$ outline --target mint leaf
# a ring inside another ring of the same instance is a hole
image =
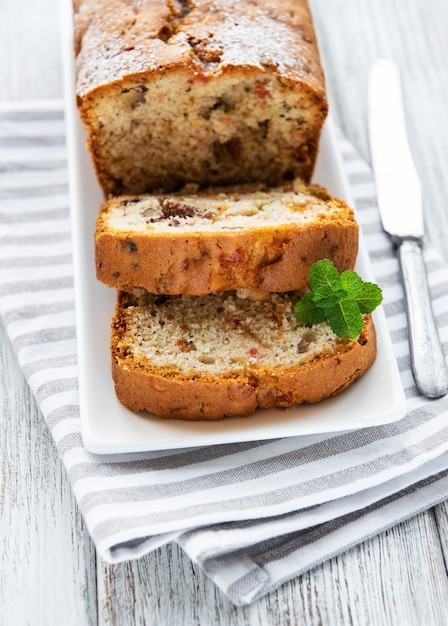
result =
[[[366,314],[370,313],[381,304],[383,298],[381,289],[376,284],[369,282],[363,283],[363,288],[362,292],[359,297],[355,298],[358,304],[361,312]]]
[[[340,277],[337,269],[332,262],[326,259],[324,259],[314,263],[309,270],[309,282],[311,290],[316,290],[323,286],[329,285]]]
[[[331,308],[337,304],[339,300],[343,299],[347,297],[347,292],[341,288],[340,279],[334,281],[329,285],[323,286],[313,292],[314,301],[316,305],[325,309]]]
[[[348,298],[341,300],[331,309],[327,311],[329,324],[333,332],[339,337],[347,337],[353,340],[357,338],[361,332],[363,325],[363,319],[359,307],[356,302]]]
[[[297,319],[305,323],[319,323],[325,321],[327,318],[324,310],[317,306],[314,302],[312,293],[308,292],[294,305],[294,312]]]
[[[324,259],[313,264],[309,271],[309,282],[311,291],[305,294],[295,305],[294,311],[298,320],[307,323],[317,323],[328,321],[333,332],[341,338],[345,337],[356,339],[362,331],[363,323],[363,314],[371,313],[382,301],[382,291],[376,284],[369,282],[364,282],[356,272],[349,270],[343,272],[339,275],[338,271],[331,261]]]
[[[363,282],[360,276],[356,272],[349,270],[342,272],[340,276],[340,281],[342,288],[347,292],[347,296],[351,298],[356,299],[361,296],[363,289]]]

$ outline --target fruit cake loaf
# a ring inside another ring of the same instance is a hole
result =
[[[186,181],[202,184],[229,184],[262,180],[273,185],[298,177],[310,180],[316,158],[321,130],[328,109],[323,74],[310,12],[306,0],[280,0],[255,2],[246,0],[74,0],[74,12],[77,104],[88,135],[88,142],[99,181],[106,195],[135,194],[162,188],[166,191],[179,190]]]
[[[112,371],[118,400],[133,411],[147,410],[161,417],[194,420],[214,420],[229,416],[245,416],[254,412],[257,407],[289,407],[305,402],[315,402],[339,393],[364,374],[376,357],[376,333],[371,317],[365,315],[363,329],[357,340],[341,339],[335,336],[326,322],[313,325],[297,322],[293,309],[298,294],[268,294],[256,291],[223,292],[204,296],[156,296],[138,288],[129,292],[119,292],[117,307],[112,326]]]
[[[291,184],[275,189],[256,184],[223,189],[167,195],[124,196],[110,199],[103,206],[98,217],[95,238],[95,250],[97,278],[109,286],[120,288],[139,286],[158,294],[176,294],[201,295],[215,291],[257,287],[266,291],[287,291],[302,288],[307,284],[308,271],[312,263],[322,258],[330,259],[340,271],[354,268],[358,249],[359,228],[352,210],[342,201],[334,198],[320,186],[308,186],[297,180]]]

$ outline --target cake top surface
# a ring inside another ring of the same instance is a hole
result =
[[[285,82],[307,84],[324,97],[324,79],[319,59],[311,17],[306,0],[181,0],[74,0],[74,42],[76,61],[78,95],[83,95],[96,87],[118,81],[127,76],[148,75],[176,68],[186,68],[200,78],[206,79],[236,67],[277,72]]]

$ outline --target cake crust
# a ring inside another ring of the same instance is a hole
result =
[[[95,254],[97,278],[108,286],[124,289],[134,286],[143,287],[154,294],[176,294],[201,295],[217,291],[250,288],[273,292],[300,289],[307,285],[309,267],[322,258],[330,259],[340,272],[354,268],[357,256],[359,228],[352,209],[343,201],[335,198],[320,186],[307,186],[297,180],[295,184],[272,191],[265,186],[239,186],[240,194],[232,190],[204,193],[191,196],[123,197],[111,199],[103,205],[98,218],[95,236]],[[170,208],[169,217],[160,217],[156,208],[161,205]],[[195,215],[201,211],[205,218]]]

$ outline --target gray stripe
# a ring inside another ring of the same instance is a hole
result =
[[[252,519],[224,522],[207,525],[207,531],[211,531],[214,532],[219,531],[223,532],[227,531],[244,530],[255,528],[261,524],[262,526],[266,518],[255,518],[257,519]],[[196,527],[182,533],[179,538],[183,547],[186,547],[189,541],[202,534],[203,530],[201,527]],[[286,513],[282,513],[278,515],[269,516],[269,521],[271,522],[288,520],[288,519],[297,515],[297,511],[291,511]],[[323,505],[314,505],[300,509],[301,514],[317,510]]]
[[[53,220],[66,219],[70,216],[69,208],[65,207],[63,208],[58,208],[42,211],[38,211],[30,213],[25,212],[21,213],[16,212],[6,213],[0,213],[0,224],[11,224],[30,223]]]
[[[0,137],[0,147],[13,148],[42,147],[57,146],[65,145],[65,135],[46,135],[44,136],[26,136]]]
[[[25,347],[68,340],[76,338],[76,330],[75,326],[69,326],[65,327],[39,330],[23,334],[13,339],[12,344],[17,353],[18,352]],[[41,348],[45,351],[45,345]]]
[[[199,477],[151,486],[143,487],[138,496],[138,500],[163,498],[186,493],[190,488],[192,492],[208,489],[212,486],[228,485],[255,479],[287,470],[301,467],[324,458],[334,457],[356,449],[360,449],[372,443],[408,432],[433,418],[444,410],[448,400],[442,399],[432,404],[428,404],[425,411],[418,409],[394,423],[330,437],[326,440],[306,447],[266,458],[250,463],[241,468],[234,468]],[[95,463],[81,463],[71,468],[71,478],[73,482],[92,476],[119,476],[178,468],[188,464],[199,465],[204,462],[200,455],[206,454],[206,461],[211,457],[208,449],[191,450],[184,459],[182,454],[140,461],[109,463],[99,466]],[[227,454],[234,452],[234,446],[224,446],[214,454],[212,449],[211,458],[217,459],[223,456],[222,451]],[[126,490],[119,489],[106,491],[112,500],[126,497]],[[87,495],[90,506],[94,506],[95,492]]]
[[[252,595],[255,589],[264,590],[270,579],[266,572],[260,567],[254,563],[253,569],[248,572],[236,581],[235,581],[227,588],[226,593],[233,600],[235,604],[241,604],[241,599],[251,597],[251,603],[253,600]],[[222,570],[222,563],[221,565],[218,558],[215,563],[212,559],[203,564],[204,573],[213,578],[213,569]],[[234,553],[236,558],[238,553]]]
[[[199,504],[185,507],[181,511],[174,509],[151,514],[137,515],[124,519],[120,518],[110,519],[95,526],[93,533],[96,540],[103,539],[127,528],[179,520],[180,516],[183,523],[189,522],[213,508],[214,513],[225,513],[234,510],[246,511],[256,506],[274,506],[306,496],[327,491],[330,485],[334,488],[391,468],[400,466],[419,456],[422,452],[434,451],[447,436],[448,426],[426,439],[411,447],[361,465],[340,470],[328,476],[322,476],[312,480],[256,495],[219,502]],[[160,495],[153,494],[151,489],[146,487],[115,489],[88,494],[81,499],[80,505],[84,512],[107,503],[138,502],[185,494],[185,489],[176,494],[172,494],[169,489],[170,485],[158,485]],[[108,498],[111,491],[113,495],[119,495],[119,498]],[[143,491],[146,497],[140,497]],[[209,487],[215,487],[215,482]]]
[[[73,278],[70,274],[70,276],[45,279],[38,279],[27,281],[23,281],[11,282],[0,285],[0,297],[12,295],[21,293],[45,291],[50,291],[69,288],[73,288]]]
[[[376,196],[356,196],[354,193],[354,202],[357,209],[361,211],[363,210],[375,208],[377,207],[377,200]]]
[[[353,172],[348,174],[348,178],[350,185],[354,187],[359,184],[369,183],[373,182],[372,173],[369,171],[364,171],[362,172]],[[353,189],[353,194],[356,198],[356,189]]]
[[[448,311],[436,316],[436,321],[438,329],[440,330],[444,328],[448,325]]]
[[[46,303],[38,305],[33,304],[6,311],[2,317],[5,328],[11,323],[16,321],[31,320],[46,315],[58,313],[63,313],[68,311],[72,312],[74,309],[74,301],[70,300],[71,301],[66,301],[50,303]]]
[[[413,380],[412,378],[412,384],[409,386],[405,388],[405,396],[407,400],[408,400],[421,397],[420,396],[420,394]]]
[[[385,303],[383,306],[386,316],[389,319],[397,315],[404,313],[406,309],[405,302],[403,298],[402,299],[394,301],[390,303]]]
[[[71,391],[78,390],[78,381],[77,377],[70,377],[72,378],[56,379],[52,380],[42,384],[35,392],[36,396],[40,402],[53,395],[67,391]]]
[[[432,299],[433,300],[444,297],[448,295],[448,282],[443,282],[436,285],[434,285],[430,287],[430,291]]]
[[[64,120],[64,112],[62,108],[55,110],[53,109],[49,110],[45,109],[31,110],[22,110],[0,111],[0,121],[35,121],[58,120]]]
[[[61,231],[61,232],[45,234],[18,236],[5,236],[0,238],[0,246],[27,246],[40,245],[45,246],[66,241],[71,241],[71,231]]]
[[[253,545],[248,548],[251,557],[258,561],[262,560],[264,566],[273,560],[286,557],[293,553],[322,538],[322,536],[331,534],[350,524],[399,500],[417,492],[421,489],[440,481],[445,481],[448,476],[448,469],[428,477],[382,499],[362,509],[309,528],[278,537],[269,541],[270,550],[266,550],[266,543],[262,542]],[[448,494],[445,490],[443,493]]]
[[[65,159],[61,160],[36,161],[4,162],[0,162],[0,173],[31,172],[35,172],[59,170],[63,170],[67,168],[67,163]]]
[[[123,475],[156,471],[174,470],[198,464],[206,464],[219,458],[224,458],[267,446],[276,440],[235,443],[231,445],[225,444],[201,448],[190,449],[166,456],[152,457],[150,452],[145,459],[116,461],[117,455],[106,456],[102,455],[90,463],[80,463],[74,466],[71,470],[74,480],[78,480],[89,477]]]
[[[444,329],[447,326],[448,322],[448,311],[446,311],[440,314],[436,315],[435,314],[435,319],[437,327],[440,330]]]
[[[406,312],[406,306],[405,301],[402,297],[400,300],[397,300],[390,303],[385,303],[383,306],[388,320],[397,315],[400,315]],[[442,313],[435,316],[436,325],[440,331],[448,325],[448,311]],[[400,341],[400,334],[403,330],[403,328],[389,331],[394,344],[396,341]],[[443,293],[439,297],[445,296],[447,294]],[[395,335],[396,332],[399,335]]]
[[[437,271],[442,270],[446,271],[447,267],[446,263],[443,258],[437,257],[436,258],[432,258],[426,262],[426,266],[429,273],[433,271]],[[426,251],[424,248],[424,252],[426,255]]]
[[[440,490],[441,496],[433,500],[417,511],[408,514],[398,520],[394,519],[387,522],[375,531],[375,535],[386,530],[387,528],[443,501],[448,496],[448,486],[444,484],[446,480],[446,473],[441,473],[411,487],[407,488],[364,509],[308,529],[302,530],[269,540],[234,553],[236,557],[240,552],[244,554],[244,558],[253,560],[261,568],[265,566],[272,561],[277,561],[296,553],[299,566],[294,572],[289,572],[288,579],[298,576],[327,560],[369,538],[367,534],[357,535],[355,543],[339,545],[319,556],[312,564],[300,565],[301,561],[299,552],[305,547],[369,515],[373,514],[419,490],[423,490],[437,482],[442,483]],[[235,581],[226,589],[226,594],[238,604],[241,604],[241,589],[245,589],[248,594],[259,586],[249,572]],[[255,596],[251,596],[252,603],[270,591],[269,587],[263,586]],[[211,559],[203,564],[204,571],[208,572],[208,567],[215,567]],[[255,586],[250,587],[251,580]]]
[[[68,193],[68,183],[58,184],[41,186],[10,188],[0,188],[0,199],[13,199],[22,198],[28,200],[37,197],[49,196]]]
[[[400,343],[404,341],[408,341],[409,335],[407,326],[390,332],[390,337],[393,344]],[[401,359],[406,358],[404,357],[398,357],[396,361],[400,364],[402,362]],[[401,372],[408,368],[399,367]],[[409,358],[409,353],[405,356]]]
[[[148,543],[148,544],[152,542],[152,537],[144,537],[142,538],[138,538],[111,546],[110,551],[111,555],[116,554],[123,550],[130,551],[134,551],[141,548],[143,546]]]
[[[46,417],[47,425],[52,429],[61,422],[66,419],[79,419],[80,415],[79,405],[74,405],[70,404],[60,406],[50,412]],[[72,432],[62,438],[58,443],[58,450],[61,456],[67,451],[77,447],[82,447],[81,434]],[[69,445],[64,445],[64,441],[69,442],[73,442]]]
[[[364,235],[368,237],[374,235],[376,236],[380,233],[384,233],[384,232],[380,223],[378,222],[370,222],[366,224],[361,222],[362,231]]]
[[[381,287],[385,288],[386,287],[393,287],[397,285],[402,283],[401,275],[397,267],[397,271],[386,275],[377,276],[377,280]]]
[[[360,158],[357,152],[353,150],[352,146],[349,146],[345,144],[341,144],[341,152],[344,162],[349,162],[358,161]]]
[[[369,250],[369,256],[372,261],[379,261],[379,262],[391,259],[396,259],[396,256],[391,246],[386,246],[388,247],[373,249],[375,250]]]
[[[41,371],[49,369],[54,369],[70,367],[76,365],[77,365],[77,354],[71,354],[60,357],[47,358],[30,362],[22,365],[22,370],[27,380],[34,374]]]
[[[397,263],[397,271],[376,277],[381,287],[390,287],[398,284],[402,285],[402,280],[401,273],[399,269],[398,260]],[[430,289],[432,300],[443,297],[448,295],[448,281],[444,280],[444,281],[431,286]],[[388,254],[386,250],[379,250],[370,253],[370,258],[377,260],[385,260],[391,257],[395,257],[395,254]],[[429,279],[433,273],[445,268],[437,262],[429,262],[425,263]]]
[[[29,267],[35,268],[36,267],[40,267],[62,265],[72,265],[72,254],[66,254],[66,255],[31,257],[22,257],[6,258],[0,259],[0,269],[24,268]]]

